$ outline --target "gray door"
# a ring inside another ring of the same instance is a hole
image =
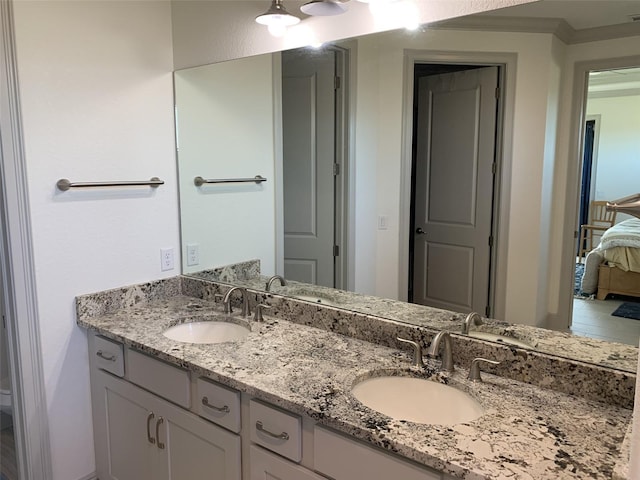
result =
[[[462,312],[477,311],[483,313],[488,304],[490,264],[490,246],[493,188],[493,171],[495,152],[497,66],[419,78],[417,126],[416,164],[413,298],[416,303]]]
[[[334,224],[335,192],[334,168],[335,156],[335,100],[334,95],[335,53],[331,51],[321,52],[312,52],[304,51],[283,52],[282,57],[283,83],[283,152],[284,228],[284,274],[287,279],[334,287],[334,256],[335,228]]]

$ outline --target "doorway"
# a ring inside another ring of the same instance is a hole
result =
[[[586,120],[581,133],[582,152],[578,196],[577,223],[580,228],[578,238],[582,238],[583,225],[592,225],[593,239],[584,245],[577,244],[579,253],[576,260],[572,303],[571,332],[578,335],[637,346],[640,335],[640,323],[637,319],[623,317],[631,314],[624,313],[640,302],[640,291],[634,287],[635,278],[640,278],[640,266],[633,261],[638,249],[629,246],[624,254],[629,261],[620,263],[625,272],[616,267],[607,270],[608,275],[615,275],[615,293],[607,294],[606,278],[601,282],[599,265],[603,262],[616,262],[617,252],[603,244],[600,254],[594,253],[586,262],[583,246],[589,252],[599,245],[603,234],[612,224],[602,225],[592,211],[595,202],[610,201],[639,192],[636,179],[640,173],[636,160],[640,142],[636,136],[640,125],[640,68],[621,66],[617,68],[588,69],[586,86],[587,94],[583,107]],[[625,230],[625,237],[630,241],[640,241],[640,231],[628,222],[634,218],[623,213],[617,213],[613,221]],[[624,240],[617,240],[619,249],[624,248]],[[613,313],[624,304],[628,304],[618,313]]]
[[[346,144],[347,134],[347,71],[348,51],[332,46],[321,50],[301,49],[282,52],[283,193],[284,199],[283,215],[284,231],[284,274],[287,279],[335,288],[345,288],[347,284],[347,259],[346,210],[348,165]]]
[[[499,88],[500,70],[499,66],[471,65],[415,64],[414,69],[414,106],[411,202],[411,232],[409,250],[409,284],[408,299],[412,302],[466,313],[474,310],[487,316],[491,315],[493,237],[497,164],[496,159],[500,92]]]

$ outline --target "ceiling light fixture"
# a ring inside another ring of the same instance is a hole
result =
[[[341,3],[333,0],[313,0],[301,6],[300,9],[303,13],[313,16],[330,16],[342,14],[347,11],[347,7]]]
[[[301,22],[299,18],[287,12],[281,0],[272,0],[272,3],[269,9],[263,14],[256,17],[255,20],[259,24],[268,26],[270,32],[274,35],[279,36],[284,34],[286,30],[286,27],[295,25]]]

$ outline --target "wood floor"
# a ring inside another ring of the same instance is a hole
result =
[[[5,480],[17,480],[19,479],[17,467],[14,436],[13,427],[10,427],[0,430],[0,479]]]
[[[602,301],[586,299],[573,299],[573,318],[571,330],[575,335],[638,346],[640,339],[640,320],[628,319],[610,315],[625,300],[613,299],[607,299]]]

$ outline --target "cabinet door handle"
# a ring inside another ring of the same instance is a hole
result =
[[[157,446],[160,450],[165,448],[165,444],[160,441],[159,432],[160,425],[164,422],[164,417],[160,416],[157,421],[156,424],[156,432]]]
[[[153,418],[154,418],[154,414],[153,412],[149,412],[147,419],[147,439],[149,443],[154,444],[155,444],[155,440],[156,439],[151,436],[150,427],[150,423]]]
[[[102,350],[98,350],[96,353],[97,356],[105,360],[115,362],[117,358],[117,356],[115,355],[109,355],[105,354]]]
[[[258,420],[257,422],[256,420],[256,429],[261,432],[273,438],[285,440],[289,440],[289,436],[288,433],[284,432],[277,434],[269,431],[264,428],[262,422]]]
[[[218,412],[227,413],[229,413],[230,409],[226,404],[222,407],[218,407],[212,404],[210,404],[207,396],[202,397],[202,405]]]

